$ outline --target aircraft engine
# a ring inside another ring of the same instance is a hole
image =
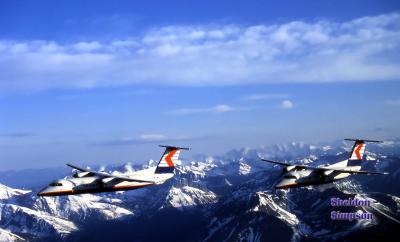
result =
[[[290,172],[285,175],[284,176],[285,179],[299,179],[300,176],[299,175],[297,172]]]
[[[78,174],[78,172],[74,174],[74,177],[79,178],[85,177],[86,176],[90,174],[90,172],[79,172]]]
[[[294,169],[296,167],[294,166],[288,166],[284,168],[283,169],[284,173],[286,173]]]

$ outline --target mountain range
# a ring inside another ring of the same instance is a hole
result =
[[[355,175],[332,184],[286,190],[275,190],[274,186],[282,174],[282,168],[260,161],[259,157],[302,164],[322,165],[346,159],[351,148],[348,144],[341,141],[317,144],[292,143],[262,147],[254,149],[246,148],[232,150],[221,156],[200,155],[176,165],[174,178],[161,185],[137,190],[123,192],[79,195],[58,197],[36,197],[38,190],[53,179],[62,177],[71,172],[65,168],[4,172],[0,173],[0,241],[309,241],[332,240],[363,241],[387,239],[397,235],[396,231],[400,226],[400,139],[377,144],[368,144],[363,169],[391,173],[385,176],[373,176]],[[372,213],[374,217],[370,220],[335,221],[330,219],[331,211],[338,210],[329,204],[332,197],[367,199],[371,201],[371,207],[340,207],[341,212],[355,212],[359,210]],[[151,160],[143,165],[126,164],[107,168],[108,172],[121,174],[155,165],[155,161]]]

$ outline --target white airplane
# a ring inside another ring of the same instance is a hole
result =
[[[70,195],[88,193],[109,192],[113,191],[130,190],[136,189],[153,185],[161,184],[174,176],[174,162],[178,161],[180,150],[189,150],[189,148],[185,148],[172,146],[164,146],[160,145],[160,147],[165,147],[166,149],[157,166],[127,174],[122,176],[114,175],[104,172],[98,172],[83,168],[74,165],[68,164],[67,165],[77,170],[77,173],[70,177],[63,179],[57,180],[51,183],[37,194],[39,196],[53,196]]]
[[[283,178],[275,187],[277,189],[283,189],[330,183],[347,177],[353,174],[362,174],[373,175],[378,174],[385,175],[389,173],[384,173],[368,171],[362,171],[361,168],[362,159],[365,151],[366,142],[372,142],[377,143],[381,141],[355,139],[344,139],[350,141],[355,141],[350,157],[347,159],[331,165],[326,165],[318,167],[314,167],[305,165],[297,165],[264,159],[260,160],[284,166],[283,173],[284,173]]]

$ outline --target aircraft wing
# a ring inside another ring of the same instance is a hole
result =
[[[319,167],[314,168],[318,170],[335,171],[343,173],[358,174],[375,175],[387,175],[390,174],[386,172],[382,172],[364,171],[355,171],[343,169],[331,168]]]
[[[285,166],[293,166],[296,168],[310,169],[314,170],[327,171],[335,171],[343,173],[358,174],[362,174],[373,175],[378,174],[385,175],[390,174],[385,172],[383,173],[379,172],[367,171],[354,171],[346,169],[331,168],[325,167],[315,167],[304,165],[299,165],[291,164],[283,162],[271,161],[272,160],[260,159],[267,162],[268,162]]]
[[[267,162],[281,165],[286,166],[292,166],[298,168],[314,169],[317,167],[312,167],[304,165],[298,165],[282,162],[275,161],[264,159],[260,159]]]
[[[66,165],[74,169],[78,170],[82,172],[92,172],[88,169],[82,168],[68,163]]]
[[[83,168],[70,164],[65,164],[68,166],[82,172],[87,172],[101,177],[108,178],[114,178],[127,181],[138,182],[145,182],[154,183],[154,181],[139,179],[131,178],[131,177],[115,175],[109,174],[105,172],[99,172],[93,171],[89,169]]]
[[[130,181],[135,182],[141,182],[156,183],[153,181],[149,180],[137,179],[124,176],[122,176],[107,174],[109,175],[105,177],[107,177],[114,178],[122,180]],[[101,174],[103,174],[102,172]]]

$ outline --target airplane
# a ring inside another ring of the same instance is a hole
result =
[[[382,141],[355,139],[344,139],[347,141],[353,141],[355,142],[349,158],[331,165],[325,165],[317,167],[302,165],[298,165],[264,159],[261,160],[286,167],[283,170],[283,179],[274,187],[277,189],[284,189],[314,185],[317,185],[329,183],[345,178],[353,174],[357,174],[376,175],[376,174],[385,175],[390,174],[385,172],[384,173],[369,171],[365,171],[361,170],[361,164],[367,142],[372,143],[379,143]]]
[[[39,196],[54,196],[71,195],[89,193],[93,193],[119,191],[137,189],[149,186],[162,184],[174,176],[174,162],[178,161],[180,150],[188,150],[190,149],[181,147],[160,145],[160,147],[164,147],[165,150],[157,166],[123,175],[114,175],[104,172],[98,172],[83,168],[70,164],[65,164],[68,166],[76,170],[76,174],[71,177],[57,180],[51,183],[37,194]]]

